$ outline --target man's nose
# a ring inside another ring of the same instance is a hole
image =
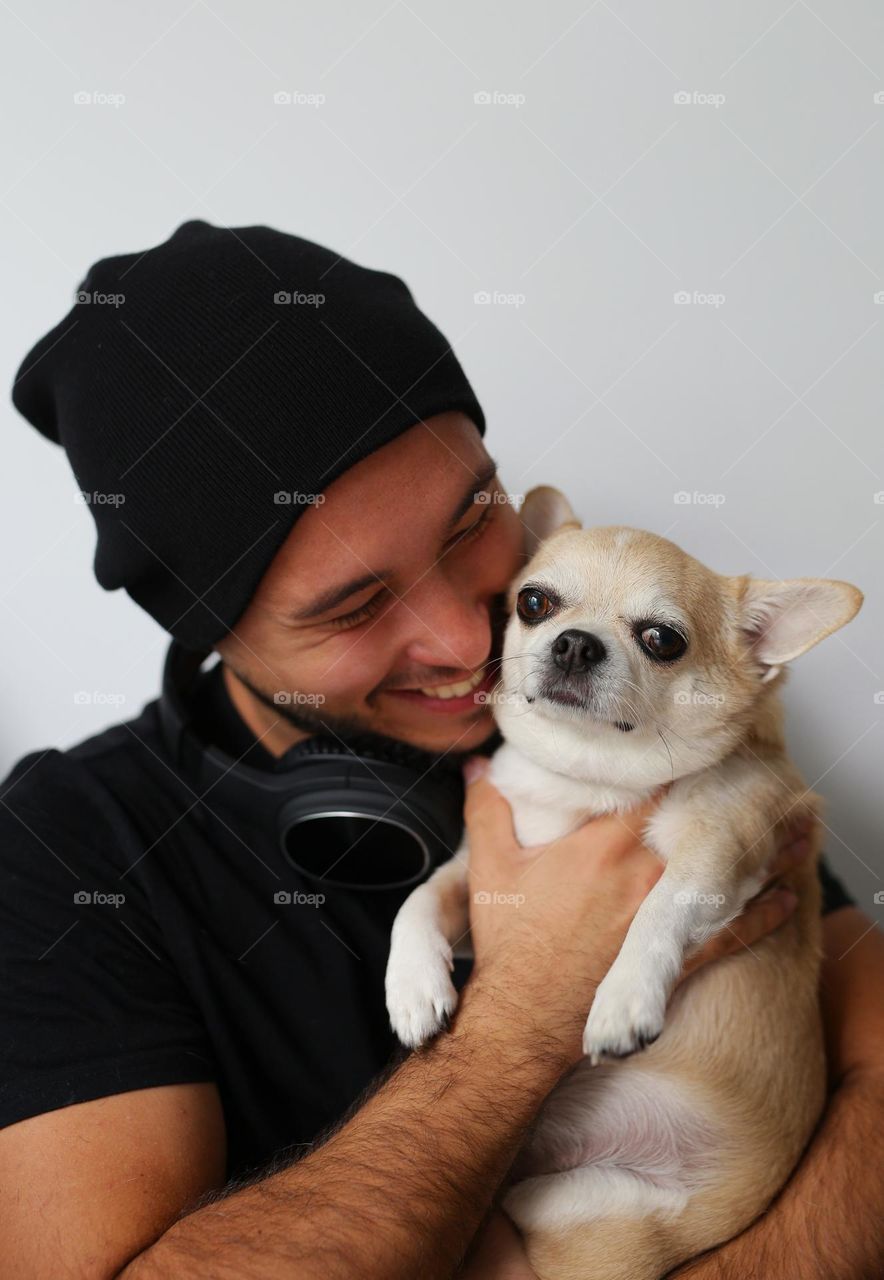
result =
[[[552,643],[551,650],[553,661],[558,668],[568,675],[585,673],[604,659],[606,655],[606,649],[602,641],[591,633],[576,629],[569,629],[560,633]]]
[[[414,663],[428,668],[475,669],[488,658],[492,640],[491,609],[487,600],[468,604],[456,592],[441,593],[437,590],[428,590],[424,598],[418,591],[408,598],[413,612],[412,620],[418,631],[408,645],[407,656]]]

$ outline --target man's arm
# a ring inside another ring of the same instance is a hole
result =
[[[533,891],[519,911],[503,912],[480,896],[472,919],[475,967],[449,1033],[409,1058],[311,1154],[246,1186],[226,1188],[207,1204],[194,1205],[202,1193],[221,1189],[217,1097],[210,1085],[199,1094],[204,1113],[196,1115],[194,1089],[144,1089],[48,1111],[0,1130],[0,1274],[50,1280],[60,1277],[143,1280],[210,1274],[214,1280],[272,1280],[285,1277],[374,1280],[447,1280],[465,1254],[536,1110],[563,1073],[578,1059],[586,1005],[618,950],[632,917],[659,870],[659,862],[640,842],[641,823],[602,818],[544,848],[522,850],[515,838],[509,806],[492,788],[475,783],[468,788],[466,815],[471,837],[471,874],[484,865],[489,884],[513,899],[530,864]],[[537,955],[534,941],[545,925],[559,941]]]
[[[426,1280],[451,1276],[477,1230],[535,1112],[571,1062],[559,1043],[499,991],[483,991],[478,984],[467,987],[450,1033],[410,1058],[321,1146],[289,1168],[216,1200],[183,1219],[121,1273],[125,1280],[150,1280],[211,1270],[217,1280],[292,1276],[376,1280],[419,1277]]]
[[[830,1099],[824,1115],[796,1171],[766,1213],[736,1239],[673,1273],[696,1280],[809,1280],[866,1280],[884,1274],[884,1122],[884,936],[858,908],[842,908],[823,919],[824,956],[821,993],[829,1066]]]
[[[0,1275],[144,1280],[210,1273],[214,1280],[284,1277],[432,1278],[450,1276],[480,1223],[535,1111],[570,1063],[557,1038],[545,1035],[519,1003],[475,986],[468,988],[450,1033],[423,1052],[412,1055],[342,1127],[312,1153],[287,1168],[218,1198],[180,1218],[180,1210],[224,1183],[224,1122],[214,1085],[192,1085],[142,1090],[68,1107],[0,1130]]]
[[[148,1247],[179,1215],[183,1206],[192,1204],[210,1188],[222,1185],[225,1177],[225,1129],[220,1101],[214,1084],[191,1083],[134,1090],[40,1114],[0,1130],[0,1276],[9,1277],[109,1280],[140,1250]]]

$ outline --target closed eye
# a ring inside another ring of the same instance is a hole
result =
[[[355,625],[374,616],[379,611],[385,596],[389,594],[386,588],[382,588],[366,602],[350,612],[331,619],[327,625],[344,628]]]
[[[445,544],[445,553],[453,548],[477,537],[489,524],[493,515],[494,507],[491,503],[483,508],[482,515],[471,526],[457,534]]]
[[[374,596],[354,610],[334,618],[324,625],[345,629],[359,624],[369,619],[379,612],[384,602],[385,597],[391,594],[387,587],[382,587]],[[468,528],[456,535],[445,544],[444,555],[456,547],[475,541],[492,521],[494,506],[490,504],[483,508],[481,516]]]

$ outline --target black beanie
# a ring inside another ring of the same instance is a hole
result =
[[[124,588],[158,623],[190,649],[208,649],[234,627],[268,566],[308,502],[348,468],[419,421],[443,411],[462,410],[484,435],[484,414],[448,342],[417,306],[407,286],[394,275],[361,267],[321,246],[265,226],[226,228],[190,220],[157,248],[100,260],[90,268],[69,314],[35,345],[18,370],[12,396],[16,408],[44,435],[63,446],[97,527],[94,573],[104,589]]]

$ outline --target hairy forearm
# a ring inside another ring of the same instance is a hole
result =
[[[851,908],[838,911],[824,921],[825,958],[820,982],[831,1094],[826,1111],[795,1173],[766,1213],[741,1236],[674,1273],[695,1280],[762,1280],[774,1274],[778,1280],[864,1280],[884,1273],[884,1226],[880,1209],[884,1201],[884,937],[859,910]]]
[[[294,1165],[201,1207],[178,1222],[121,1273],[125,1280],[152,1280],[185,1274],[211,1274],[215,1280],[273,1280],[277,1277],[332,1280],[435,1280],[451,1276],[463,1257],[513,1159],[521,1138],[544,1098],[570,1064],[556,1039],[545,1039],[519,1019],[505,1017],[500,998],[468,986],[450,1033],[439,1037],[428,1049],[412,1055],[327,1141]]]

